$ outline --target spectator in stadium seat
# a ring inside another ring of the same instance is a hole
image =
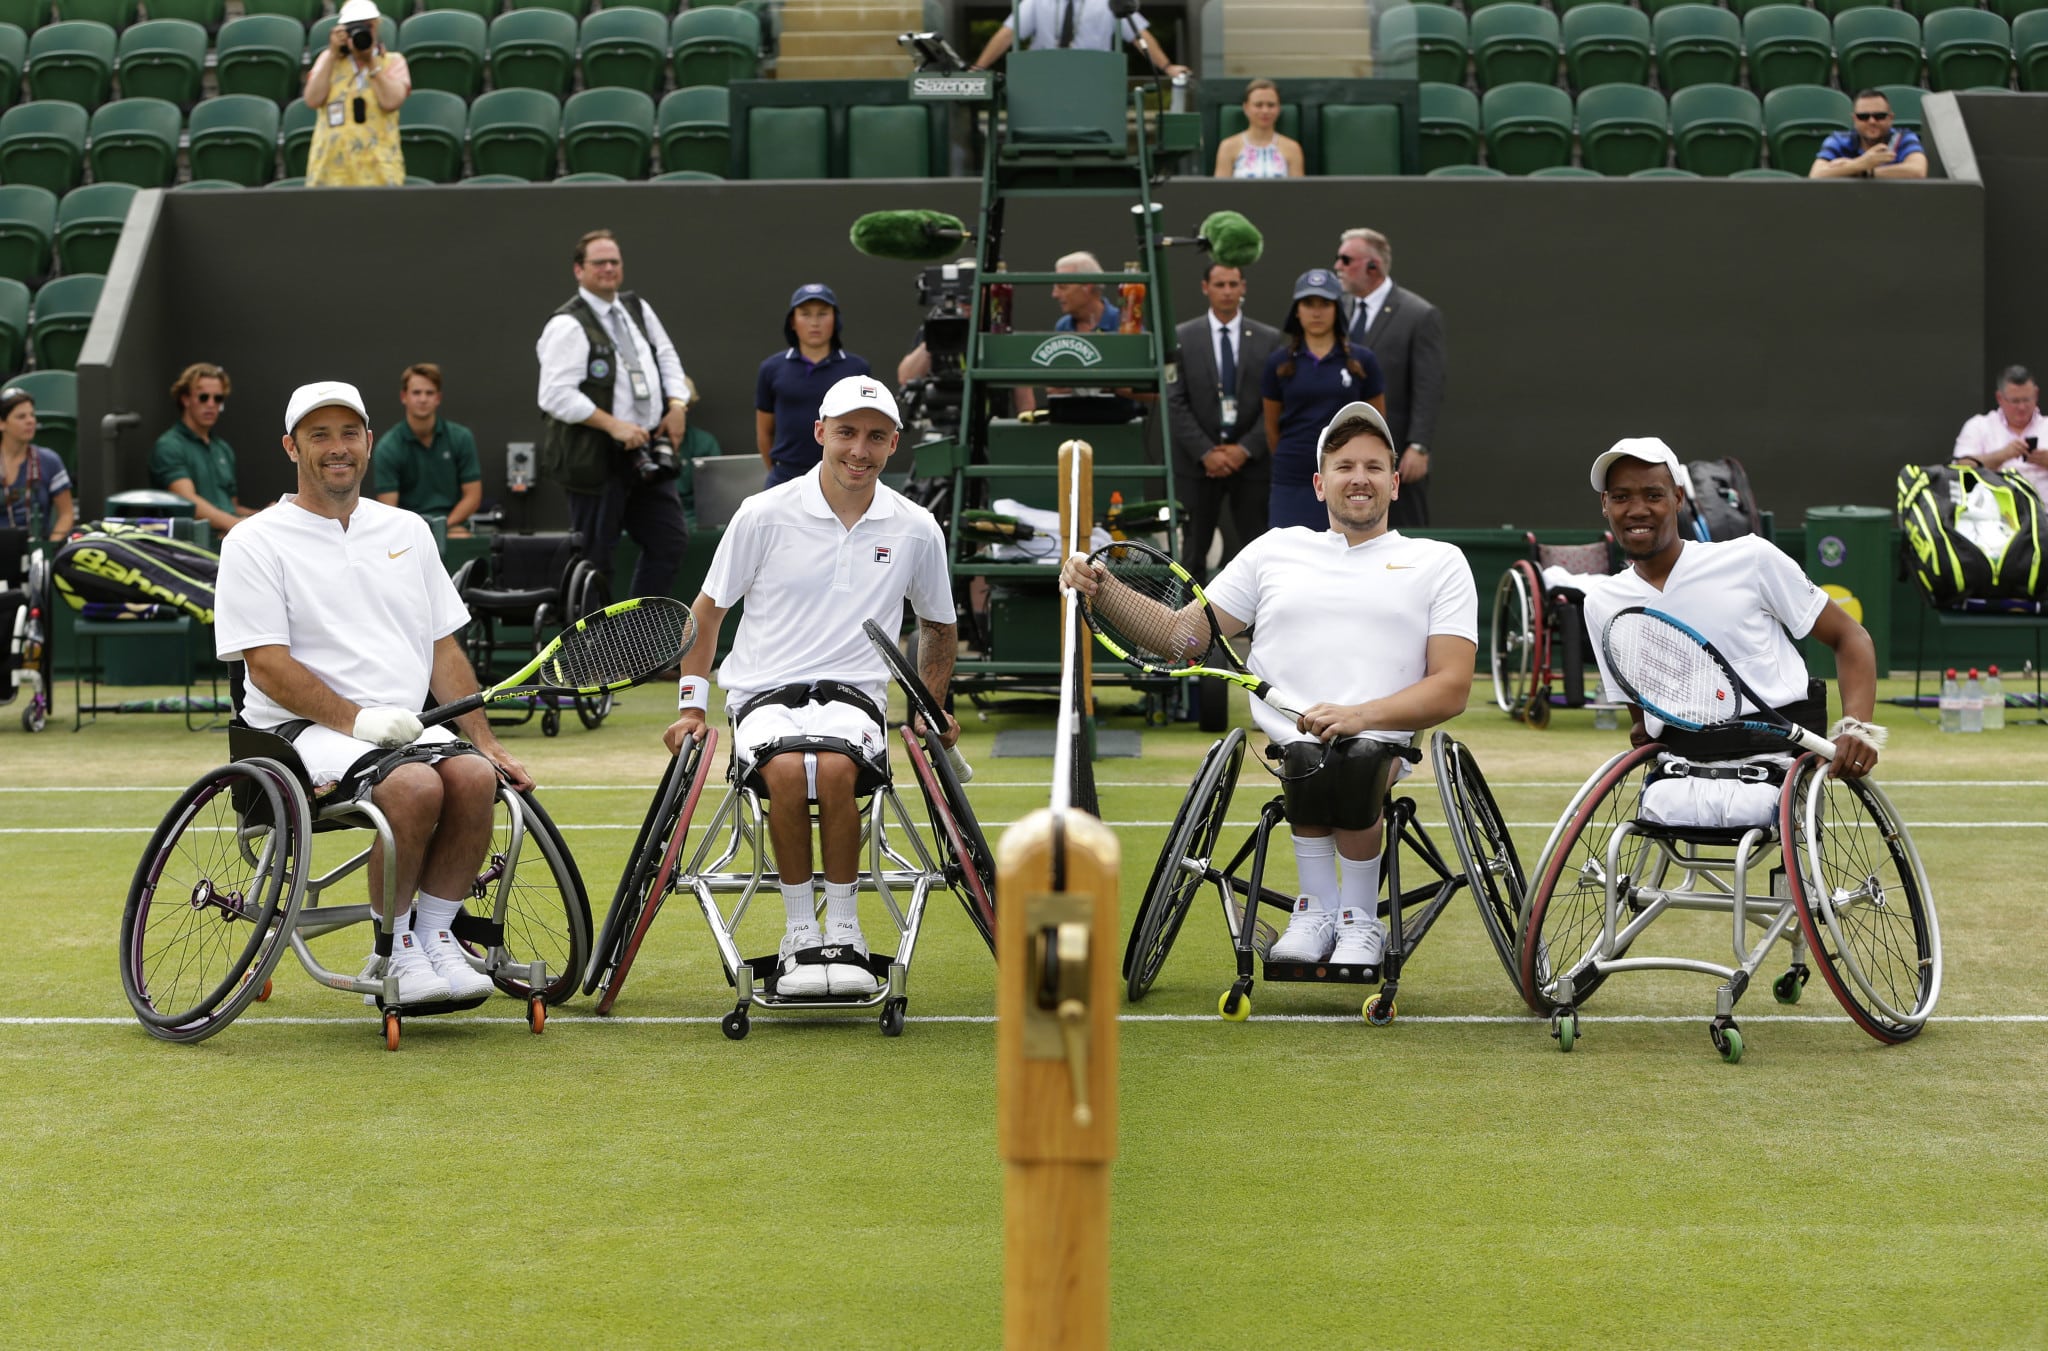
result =
[[[414,363],[402,372],[401,397],[406,415],[377,440],[372,460],[376,500],[427,516],[445,516],[448,537],[465,538],[471,533],[465,523],[480,508],[482,499],[480,462],[473,434],[465,427],[439,416],[444,379],[437,363]]]
[[[2013,364],[2002,372],[1995,392],[1996,406],[1988,412],[1971,418],[1962,426],[1953,449],[1954,460],[1974,462],[1987,470],[2012,469],[2024,474],[2048,497],[2048,418],[2039,409],[2039,387],[2027,367]]]
[[[169,391],[180,411],[179,420],[157,438],[149,463],[150,486],[192,501],[197,518],[210,524],[217,533],[224,534],[241,519],[256,513],[238,502],[236,456],[227,441],[213,433],[232,387],[225,369],[210,363],[195,363],[185,368]]]
[[[385,49],[380,40],[381,13],[375,0],[346,0],[329,35],[329,44],[313,62],[306,77],[304,100],[318,114],[309,153],[306,180],[308,186],[404,186],[406,174],[399,133],[400,109],[411,91],[409,70],[403,56]]]
[[[1118,51],[1126,41],[1139,46],[1157,72],[1169,76],[1189,74],[1188,68],[1174,63],[1149,30],[1149,22],[1137,12],[1122,21],[1112,12],[1111,0],[1020,0],[974,62],[975,69],[991,69],[1019,40],[1032,51],[1053,48]]]
[[[820,447],[814,434],[815,413],[826,391],[843,378],[871,373],[866,359],[844,350],[840,310],[833,290],[822,283],[808,283],[794,291],[782,327],[786,348],[761,362],[756,385],[756,445],[767,469],[766,488],[800,476],[820,462]]]
[[[1190,513],[1184,549],[1185,567],[1198,578],[1205,578],[1211,541],[1228,506],[1230,521],[1225,531],[1224,564],[1266,528],[1270,475],[1266,427],[1258,392],[1268,357],[1280,342],[1280,331],[1249,318],[1241,310],[1246,287],[1241,269],[1212,261],[1207,266],[1202,284],[1209,311],[1178,326],[1182,378],[1170,385],[1167,398],[1178,494]]]
[[[1296,178],[1305,175],[1305,161],[1300,143],[1276,130],[1282,106],[1276,83],[1266,79],[1254,79],[1247,87],[1243,107],[1249,125],[1246,130],[1226,138],[1219,147],[1214,174],[1215,178],[1259,179]]]
[[[1271,458],[1268,529],[1301,526],[1317,530],[1326,528],[1328,513],[1314,486],[1320,436],[1342,408],[1354,402],[1367,402],[1384,418],[1385,380],[1372,351],[1350,344],[1339,321],[1340,283],[1334,274],[1318,267],[1298,277],[1282,340],[1267,359],[1262,380],[1262,406]]]
[[[1858,92],[1853,103],[1854,127],[1831,134],[1824,140],[1809,171],[1809,179],[1861,177],[1874,178],[1925,179],[1928,171],[1928,160],[1918,135],[1913,130],[1893,127],[1891,107],[1887,96],[1873,88]]]
[[[1335,266],[1348,294],[1342,320],[1353,349],[1371,349],[1386,380],[1385,416],[1400,446],[1401,493],[1392,506],[1389,520],[1394,529],[1429,524],[1428,493],[1435,427],[1446,383],[1445,345],[1440,311],[1423,297],[1394,283],[1391,277],[1391,243],[1379,231],[1355,227],[1341,236]]]
[[[53,451],[32,444],[37,428],[33,398],[26,390],[12,387],[0,391],[0,527],[28,530],[32,538],[62,541],[70,534],[74,519],[72,483],[61,457]]]

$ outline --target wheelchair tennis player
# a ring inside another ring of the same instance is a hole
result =
[[[734,644],[720,671],[735,755],[767,792],[769,836],[787,918],[774,988],[781,997],[834,999],[875,995],[879,982],[867,965],[829,960],[840,947],[870,956],[858,917],[861,788],[887,781],[885,710],[889,673],[861,627],[871,618],[892,634],[899,630],[906,597],[920,618],[919,655],[923,683],[944,702],[956,654],[955,612],[943,533],[930,513],[878,481],[898,443],[901,421],[889,389],[870,376],[851,376],[826,391],[814,429],[823,460],[806,474],[745,499],[722,537],[694,607],[700,638],[683,663],[678,717],[664,735],[671,754],[704,729],[711,666],[724,616],[743,597],[747,601]],[[816,801],[825,904],[825,931],[818,929],[809,802]],[[950,716],[942,739],[952,746],[960,731]]]
[[[381,844],[368,869],[371,906],[380,917],[396,906],[388,954],[382,927],[363,976],[395,975],[402,1005],[480,998],[494,987],[490,978],[469,966],[450,930],[490,843],[497,772],[523,790],[533,781],[494,736],[481,709],[457,720],[467,745],[445,726],[424,729],[417,715],[432,693],[447,702],[477,691],[476,677],[457,636],[470,617],[442,565],[431,531],[420,516],[360,496],[372,445],[362,398],[352,384],[328,381],[301,386],[289,399],[282,447],[297,467],[298,490],[243,522],[223,540],[217,590],[215,640],[219,659],[244,663],[248,682],[241,715],[250,726],[276,732],[291,741],[317,793],[365,794],[389,822],[396,852],[397,896],[383,897]]]
[[[1327,508],[1329,529],[1275,528],[1250,543],[1205,588],[1220,630],[1229,637],[1253,628],[1247,667],[1279,688],[1327,698],[1305,707],[1297,723],[1256,698],[1250,706],[1258,725],[1280,749],[1300,896],[1285,932],[1270,948],[1268,961],[1378,966],[1385,954],[1388,932],[1375,914],[1381,869],[1382,801],[1397,769],[1392,746],[1407,746],[1412,734],[1459,715],[1468,702],[1476,652],[1477,590],[1462,551],[1442,542],[1410,539],[1387,527],[1387,510],[1400,491],[1392,437],[1384,418],[1367,402],[1342,407],[1320,435],[1314,489]],[[1082,555],[1063,565],[1062,580],[1092,598],[1101,582]]]

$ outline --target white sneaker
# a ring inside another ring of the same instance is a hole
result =
[[[398,1004],[412,1004],[446,1001],[452,997],[449,985],[436,971],[411,932],[395,935],[393,953],[388,962],[389,973],[399,978]],[[362,973],[365,979],[381,979],[386,972],[386,960],[372,953]],[[365,994],[365,1005],[375,1007],[380,997],[376,994]]]
[[[823,964],[800,964],[795,959],[796,953],[818,948],[824,945],[823,937],[813,925],[801,925],[788,928],[780,945],[776,993],[779,998],[817,998],[829,995],[828,968]]]
[[[495,988],[491,978],[470,965],[462,949],[449,930],[444,929],[416,935],[435,973],[448,984],[452,999],[461,1000],[489,995]]]
[[[1384,959],[1388,938],[1386,929],[1376,917],[1360,908],[1346,907],[1338,912],[1335,943],[1330,958],[1332,965],[1378,967]]]
[[[843,962],[833,962],[826,969],[830,994],[837,998],[870,996],[878,992],[879,984],[874,974],[866,966]],[[834,947],[850,947],[864,959],[870,952],[857,921],[828,923],[826,938],[828,951]]]
[[[1274,962],[1323,962],[1330,956],[1335,940],[1336,917],[1328,911],[1316,907],[1311,897],[1300,896],[1286,930],[1268,951],[1267,960]]]

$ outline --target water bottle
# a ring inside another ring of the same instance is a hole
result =
[[[1961,706],[1962,698],[1956,670],[1950,667],[1945,672],[1939,699],[1939,727],[1942,732],[1959,732],[1961,728]]]
[[[1118,332],[1130,334],[1143,332],[1147,290],[1146,283],[1140,280],[1122,282],[1119,288],[1120,312]],[[1127,261],[1124,266],[1125,273],[1139,272],[1139,264],[1134,261]]]
[[[1996,665],[1991,665],[1983,687],[1983,710],[1982,721],[1984,730],[2003,730],[2005,725],[2005,700],[1999,669]]]
[[[1960,726],[1963,733],[1980,733],[1984,730],[1983,693],[1978,670],[1970,667],[1964,688],[1960,713]]]

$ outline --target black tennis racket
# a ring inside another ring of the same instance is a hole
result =
[[[492,702],[543,693],[568,693],[590,696],[631,687],[674,667],[695,643],[696,624],[690,607],[667,596],[625,600],[582,618],[550,642],[523,668],[493,686],[421,714],[422,726],[442,724]]]
[[[1687,731],[1744,730],[1775,734],[1795,745],[1831,760],[1837,751],[1834,743],[1794,724],[1756,695],[1706,636],[1667,613],[1633,605],[1611,617],[1600,638],[1610,671],[1631,699],[1666,724]]]
[[[908,708],[913,717],[923,720],[928,751],[943,749],[959,779],[963,782],[971,781],[973,771],[956,746],[945,746],[942,738],[948,721],[936,700],[893,639],[872,619],[863,623],[864,632],[886,663],[895,679],[904,691]]]

